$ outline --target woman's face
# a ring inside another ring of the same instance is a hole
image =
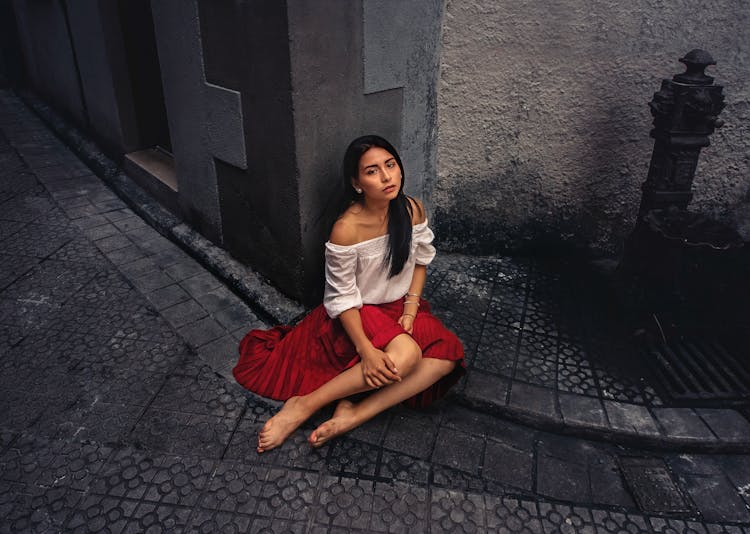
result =
[[[402,172],[396,160],[391,153],[381,147],[372,147],[362,154],[359,161],[358,170],[358,176],[352,180],[352,184],[355,189],[361,189],[365,197],[374,200],[390,200],[396,197],[400,191],[402,179]]]

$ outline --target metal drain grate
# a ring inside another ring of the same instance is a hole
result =
[[[683,339],[665,343],[651,344],[646,349],[646,356],[666,394],[676,401],[740,400],[750,400],[750,371],[747,364],[722,343],[716,340]]]

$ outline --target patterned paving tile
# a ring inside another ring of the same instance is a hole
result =
[[[321,525],[337,527],[344,529],[357,529],[366,530],[372,521],[373,511],[373,501],[372,482],[363,481],[351,478],[324,477],[317,498],[313,519],[317,525]]]
[[[485,531],[486,526],[483,499],[480,495],[449,490],[433,489],[430,503],[431,513],[431,531],[437,533],[446,532],[473,533]]]

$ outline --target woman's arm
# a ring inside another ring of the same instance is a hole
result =
[[[404,309],[398,322],[410,335],[413,331],[413,322],[418,312],[419,304],[426,279],[426,266],[417,264],[415,267],[409,289],[404,299]],[[425,213],[423,205],[419,200],[409,197],[412,208],[412,225],[424,223],[425,219]]]
[[[402,380],[393,362],[385,352],[376,348],[365,334],[358,309],[352,308],[343,312],[339,316],[340,321],[361,359],[363,373],[365,381],[370,387],[377,388]]]
[[[404,299],[404,308],[401,316],[397,321],[410,335],[413,331],[413,322],[418,312],[419,303],[426,279],[426,266],[422,265],[416,265],[414,271],[409,289]]]

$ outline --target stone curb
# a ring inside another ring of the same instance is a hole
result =
[[[483,394],[481,386],[476,391],[468,387],[451,397],[460,405],[542,431],[596,441],[659,451],[679,451],[687,453],[750,453],[750,425],[736,410],[726,409],[657,408],[650,410],[644,406],[605,400],[596,422],[575,421],[558,414],[557,410],[550,411],[536,408],[530,403],[521,406],[503,402]],[[600,400],[580,395],[569,395],[583,402]]]
[[[556,399],[554,390],[514,382],[498,389],[497,379],[488,381],[486,376],[473,375],[452,398],[466,407],[543,431],[622,445],[658,450],[722,453],[750,453],[750,423],[732,409],[694,410],[687,408],[654,408],[653,413],[643,406],[571,394]],[[296,321],[306,312],[305,308],[282,294],[259,275],[234,259],[226,252],[199,234],[155,201],[113,162],[103,154],[96,144],[72,126],[38,98],[28,93],[19,93],[20,98],[50,129],[139,215],[160,233],[177,244],[222,281],[249,306],[271,322],[288,324]],[[262,400],[275,406],[275,401]],[[516,390],[508,396],[508,388]]]
[[[278,324],[290,324],[299,319],[306,311],[302,305],[284,295],[260,275],[231,257],[228,253],[196,232],[150,197],[147,193],[122,171],[117,164],[104,155],[95,143],[70,124],[37,97],[27,92],[16,93],[29,108],[68,145],[70,149],[124,200],[134,212],[143,218],[160,233],[177,244],[219,278],[249,306],[271,322]]]

